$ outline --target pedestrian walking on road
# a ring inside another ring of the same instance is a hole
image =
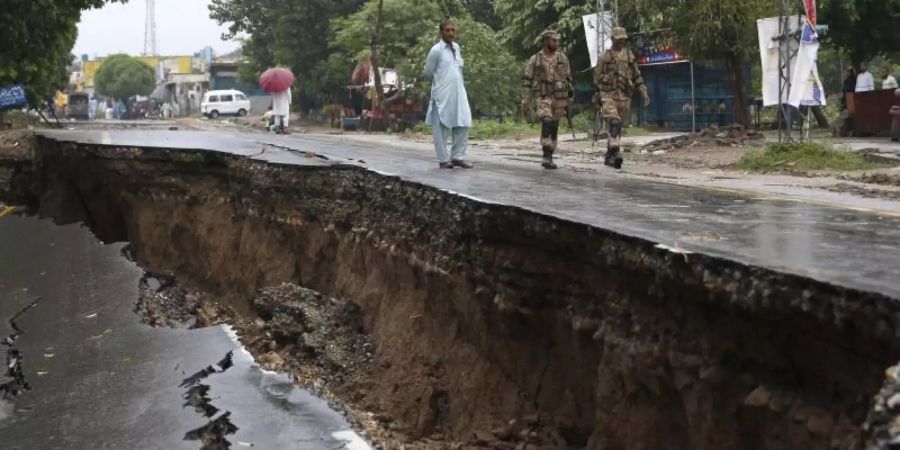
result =
[[[607,151],[604,164],[620,169],[623,161],[620,151],[620,137],[624,120],[628,119],[631,99],[635,90],[641,93],[645,106],[649,105],[650,99],[634,55],[625,45],[628,36],[626,30],[621,27],[614,27],[612,33],[612,48],[605,51],[600,58],[594,72],[594,83],[599,92],[601,114],[609,127],[608,134]],[[715,106],[711,105],[707,121],[716,110]]]
[[[276,134],[286,134],[285,129],[289,124],[289,119],[291,100],[291,90],[289,87],[288,89],[278,92],[272,94],[273,102],[272,108],[276,129]]]
[[[548,30],[542,33],[543,48],[527,61],[523,75],[522,108],[524,116],[529,118],[532,107],[532,101],[536,103],[536,114],[541,122],[542,167],[546,169],[556,169],[557,165],[553,160],[553,156],[558,146],[559,121],[566,116],[572,89],[572,80],[569,60],[565,54],[557,50],[559,43],[559,36],[556,31]]]
[[[452,21],[447,20],[440,23],[441,41],[434,45],[427,56],[425,67],[425,75],[432,80],[432,89],[426,120],[432,127],[433,139],[440,168],[449,169],[456,167],[468,169],[474,167],[464,159],[468,143],[469,130],[472,125],[472,117],[467,97],[462,71],[464,64],[460,46],[454,42],[456,29]],[[447,137],[452,137],[451,151],[448,156],[447,147]]]

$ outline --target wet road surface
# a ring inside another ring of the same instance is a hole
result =
[[[230,328],[218,326],[194,330],[150,327],[141,323],[134,310],[142,270],[121,255],[122,244],[102,245],[81,225],[57,226],[46,220],[17,216],[0,217],[0,341],[6,340],[0,349],[7,358],[13,353],[23,379],[0,376],[0,386],[15,384],[21,389],[0,391],[0,447],[4,449],[201,449],[198,435],[211,424],[218,427],[233,449],[246,448],[273,449],[369,449],[342,417],[321,400],[298,388],[284,376],[261,370],[238,344]]]
[[[525,168],[499,162],[480,162],[474,170],[438,170],[433,152],[405,147],[386,148],[382,143],[365,144],[339,136],[307,135],[282,136],[225,132],[169,131],[85,131],[52,131],[42,133],[57,140],[118,146],[134,146],[219,151],[279,164],[302,165],[352,164],[490,203],[505,204],[645,239],[671,251],[701,253],[750,265],[803,276],[851,288],[878,293],[900,300],[900,217],[891,214],[854,210],[708,189],[629,179],[615,172],[583,173]],[[327,158],[313,158],[311,152]],[[477,152],[470,152],[477,163]]]

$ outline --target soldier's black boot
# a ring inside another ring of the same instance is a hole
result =
[[[546,169],[556,169],[558,168],[557,164],[553,160],[553,151],[551,150],[544,149],[543,152],[542,167]]]
[[[605,159],[604,164],[617,169],[621,169],[623,162],[623,158],[621,155],[619,145],[619,141],[621,130],[621,121],[615,118],[610,120],[609,125],[609,133],[608,148]]]
[[[608,166],[613,167],[617,169],[621,169],[623,162],[623,158],[620,151],[618,147],[611,147],[607,152],[605,158],[604,164]]]

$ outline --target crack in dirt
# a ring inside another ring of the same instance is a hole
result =
[[[11,317],[8,322],[13,331],[4,340],[1,344],[8,347],[6,354],[6,371],[3,377],[9,379],[0,385],[0,400],[5,401],[12,401],[22,393],[32,389],[31,385],[27,381],[24,372],[22,363],[24,358],[22,354],[15,346],[15,344],[24,332],[16,323],[17,319],[30,310],[37,306],[40,299],[37,299],[27,305]]]
[[[233,366],[233,351],[229,351],[218,363],[211,365],[184,379],[179,387],[188,388],[182,396],[185,400],[184,408],[191,407],[199,414],[207,418],[211,418],[219,412],[218,408],[211,404],[212,400],[209,396],[210,386],[202,383],[204,379],[214,374],[223,373]],[[195,441],[200,441],[202,445],[201,450],[225,450],[231,448],[231,443],[226,439],[227,435],[234,434],[239,428],[230,421],[231,412],[226,412],[216,418],[211,420],[207,424],[190,431],[185,434],[184,440]]]

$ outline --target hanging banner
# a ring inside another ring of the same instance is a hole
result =
[[[819,77],[817,66],[817,57],[819,46],[819,38],[817,30],[815,0],[803,0],[806,15],[800,35],[800,41],[791,83],[791,90],[788,103],[793,106],[824,106],[826,102],[824,88]]]
[[[819,39],[816,27],[806,16],[792,16],[787,18],[784,43],[788,48],[786,53],[793,56],[789,61],[782,61],[783,67],[779,67],[779,43],[778,38],[780,18],[776,17],[757,20],[762,74],[762,94],[764,106],[774,106],[779,104],[779,77],[790,75],[790,91],[784,92],[783,103],[796,107],[803,106],[822,106],[826,105],[824,88],[821,82],[817,66],[817,56],[819,45]],[[814,0],[804,0],[804,5],[815,8]],[[811,16],[815,17],[815,11],[811,10]],[[784,68],[790,68],[789,72]]]
[[[779,42],[773,38],[778,37],[780,17],[757,19],[758,36],[761,59],[762,88],[763,106],[778,106],[779,98],[779,77],[780,73],[779,62]],[[800,28],[801,17],[794,16],[787,19],[788,33],[791,34]],[[794,54],[798,46],[796,40],[788,39],[786,45],[790,45],[793,50],[789,53]]]
[[[604,12],[599,14],[595,13],[582,16],[588,50],[591,63],[591,67],[596,67],[599,57],[598,42],[603,50],[611,48],[612,44],[610,37],[612,28],[612,19],[609,12]]]
[[[18,84],[16,85],[9,85],[0,87],[0,109],[27,105],[27,100],[24,85]]]

